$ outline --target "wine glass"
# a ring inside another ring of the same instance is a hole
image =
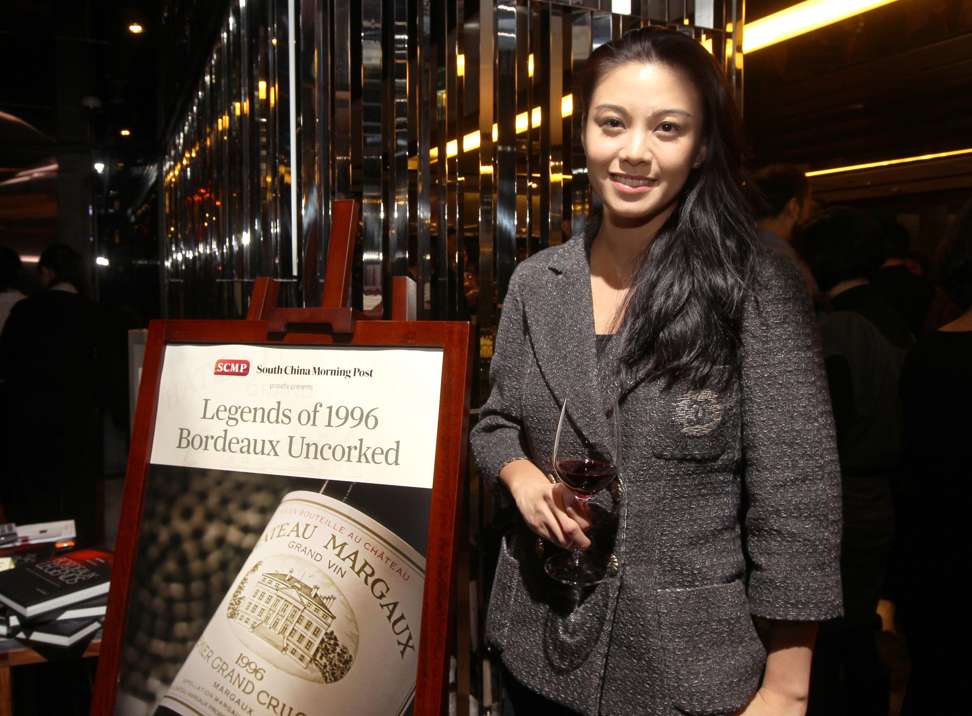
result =
[[[617,402],[613,404],[608,413],[611,443],[605,450],[589,444],[561,449],[561,438],[567,407],[565,399],[561,412],[554,441],[552,461],[554,477],[570,489],[575,500],[585,506],[599,492],[613,483],[617,477],[620,463],[620,446]],[[603,581],[608,573],[608,563],[589,548],[586,552],[577,548],[572,548],[568,551],[560,552],[547,559],[544,565],[545,572],[554,580],[570,586],[590,586]],[[593,522],[594,511],[588,510]]]

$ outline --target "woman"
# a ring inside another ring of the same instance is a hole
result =
[[[643,29],[601,47],[589,59],[581,95],[584,103],[583,136],[591,185],[603,208],[588,220],[585,235],[531,257],[514,272],[505,301],[491,371],[491,391],[471,440],[483,476],[499,480],[519,509],[519,526],[503,539],[488,615],[486,640],[502,656],[517,713],[654,714],[803,714],[816,621],[841,614],[838,551],[840,523],[839,477],[826,382],[801,277],[783,260],[759,249],[738,181],[740,145],[732,100],[717,64],[698,44],[678,33]],[[545,576],[535,537],[546,541],[545,555],[569,546],[588,547],[589,514],[572,500],[564,486],[548,481],[552,443],[562,405],[566,402],[569,440],[606,446],[610,431],[602,407],[618,401],[622,417],[620,504],[614,550],[621,570],[574,601],[561,599],[565,589]],[[751,616],[770,619],[764,648]]]
[[[902,543],[910,549],[906,563],[910,592],[905,594],[900,612],[906,628],[912,668],[902,713],[906,716],[925,714],[957,715],[968,712],[967,696],[956,684],[965,683],[967,658],[967,591],[961,587],[972,559],[968,534],[968,523],[972,502],[972,444],[969,440],[969,406],[972,402],[972,200],[965,205],[954,228],[939,252],[940,276],[944,290],[961,314],[957,318],[922,337],[909,353],[902,372],[901,387],[905,421],[904,442],[909,471],[907,499],[901,502],[908,509],[901,515]]]

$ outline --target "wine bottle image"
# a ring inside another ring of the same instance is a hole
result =
[[[295,491],[285,496],[165,695],[157,713],[233,715],[268,711],[281,716],[309,716],[316,713],[351,713],[363,716],[405,713],[414,695],[425,566],[425,559],[404,540],[367,515],[337,499],[313,492]]]

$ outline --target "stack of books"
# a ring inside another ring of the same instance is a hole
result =
[[[97,550],[80,550],[59,555],[46,560],[0,572],[0,601],[3,611],[0,621],[0,636],[12,637],[30,644],[69,647],[97,631],[105,614],[111,573],[112,554]]]

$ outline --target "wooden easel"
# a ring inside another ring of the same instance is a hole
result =
[[[471,328],[467,322],[414,321],[414,282],[406,276],[392,280],[390,320],[374,320],[376,315],[353,311],[349,305],[352,263],[359,213],[357,201],[335,201],[322,306],[310,308],[282,308],[277,306],[279,283],[265,277],[256,280],[246,320],[177,320],[153,321],[149,330],[125,485],[112,580],[91,713],[98,716],[114,712],[123,654],[123,644],[130,592],[138,554],[149,469],[166,346],[178,344],[293,346],[309,347],[335,345],[442,349],[443,355],[433,483],[426,554],[427,576],[423,599],[418,668],[413,706],[415,715],[440,715],[447,705],[449,638],[447,629],[455,618],[453,586],[455,581],[459,494],[465,463],[472,348]]]
[[[269,322],[271,333],[286,333],[288,326],[326,328],[333,334],[352,334],[355,320],[373,318],[373,314],[355,313],[349,304],[354,250],[358,234],[360,211],[357,200],[336,200],[333,205],[331,231],[321,307],[308,308],[281,308],[277,305],[280,283],[268,277],[258,277],[255,282],[246,320]],[[415,320],[414,304],[415,282],[408,276],[397,276],[392,279],[392,305],[390,319],[395,320]]]

